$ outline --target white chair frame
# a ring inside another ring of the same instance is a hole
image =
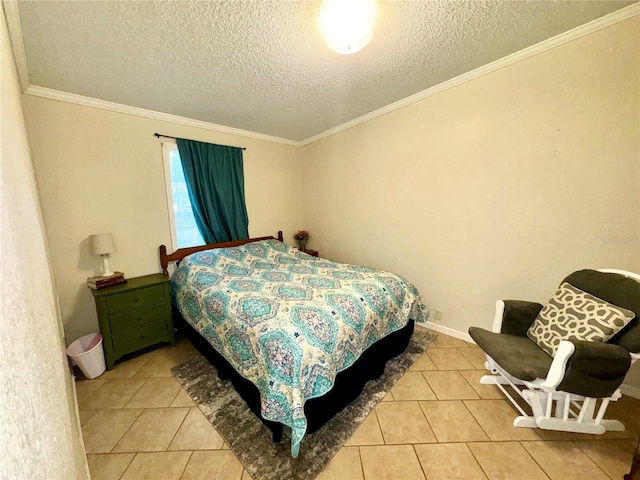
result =
[[[488,355],[484,367],[493,374],[483,376],[480,381],[483,384],[492,384],[498,387],[521,414],[512,423],[517,427],[536,428],[593,434],[601,434],[607,431],[624,431],[625,427],[620,421],[604,418],[608,406],[611,401],[617,401],[622,395],[619,388],[609,397],[599,399],[556,390],[564,377],[568,360],[576,349],[570,341],[561,341],[546,378],[532,381],[524,381],[516,378],[509,374]],[[505,305],[500,299],[496,304],[496,310],[492,330],[496,333],[500,333],[502,324]],[[599,272],[619,274],[640,281],[640,275],[628,271],[602,268]],[[527,413],[506,388],[509,385],[531,408],[532,414]],[[632,364],[640,359],[640,354],[632,353]],[[596,412],[598,399],[601,403]]]

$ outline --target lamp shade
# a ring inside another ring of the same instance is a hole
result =
[[[103,255],[111,253],[117,251],[115,243],[113,237],[111,233],[105,233],[103,234],[90,235],[90,250],[91,254],[96,255]]]

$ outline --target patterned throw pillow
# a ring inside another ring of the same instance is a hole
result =
[[[527,336],[548,354],[554,356],[559,345],[562,340],[576,340],[598,342],[606,342],[629,323],[635,316],[634,312],[611,304],[579,289],[565,282],[561,284],[554,296],[540,312],[527,332]]]

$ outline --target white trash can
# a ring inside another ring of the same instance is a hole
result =
[[[98,333],[93,333],[81,337],[70,344],[66,351],[67,354],[80,369],[88,379],[96,378],[106,370],[106,366],[102,341],[102,336]]]

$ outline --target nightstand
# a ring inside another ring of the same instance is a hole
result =
[[[318,251],[315,250],[305,249],[304,252],[305,253],[311,256],[318,257]]]
[[[92,291],[96,305],[100,329],[102,335],[107,367],[108,371],[112,369],[116,360],[125,355],[158,343],[167,342],[175,344],[175,340],[168,277],[160,273],[127,279],[125,284]]]

